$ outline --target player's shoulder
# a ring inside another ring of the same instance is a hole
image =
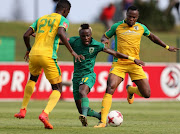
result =
[[[113,28],[115,29],[119,26],[125,24],[124,20],[120,21],[119,21],[113,24],[112,27]]]
[[[92,38],[92,40],[91,45],[96,46],[98,46],[104,44]]]
[[[68,20],[62,15],[61,14],[61,18],[65,20]]]
[[[114,26],[118,26],[125,23],[123,19],[122,21],[117,21],[119,22],[114,23]]]
[[[144,28],[148,28],[144,25],[146,24],[139,23],[141,22],[136,22],[136,25],[142,26]]]

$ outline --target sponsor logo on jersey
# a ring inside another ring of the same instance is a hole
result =
[[[121,34],[126,35],[139,35],[141,34],[134,31],[128,30],[125,32]]]
[[[134,26],[135,31],[136,30],[139,30],[139,27],[138,26]]]
[[[94,47],[89,47],[89,52],[91,55],[94,51]]]
[[[67,29],[68,28],[68,24],[65,22],[63,22],[63,26]]]

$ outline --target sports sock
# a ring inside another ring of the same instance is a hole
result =
[[[128,88],[128,92],[131,94],[135,93],[140,96],[143,97],[138,88],[138,87],[129,86]]]
[[[61,94],[58,90],[53,90],[50,96],[47,104],[45,109],[44,110],[45,113],[49,114],[53,109],[56,105],[60,98]]]
[[[87,98],[82,98],[81,101],[82,114],[85,116],[87,116],[89,105],[89,99]]]
[[[107,93],[106,92],[103,98],[101,112],[101,122],[106,123],[107,116],[111,107],[112,101],[112,95]]]
[[[27,106],[31,97],[33,93],[36,82],[31,80],[28,80],[28,81],[25,87],[23,100],[22,105],[22,107],[20,108],[25,109],[23,108],[27,109]]]
[[[101,114],[93,110],[89,107],[88,109],[87,116],[94,117],[95,117],[100,120],[101,118]]]

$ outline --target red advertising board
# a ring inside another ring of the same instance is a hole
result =
[[[151,64],[153,63],[147,65],[143,68],[147,75],[150,84],[151,90],[151,99],[180,99],[180,69],[179,64]],[[19,63],[18,61],[14,63],[0,63],[0,99],[22,99],[25,86],[29,78],[28,64]],[[94,70],[96,74],[96,82],[94,86],[88,96],[91,99],[102,99],[106,89],[106,83],[109,71],[111,64],[105,63],[97,63]],[[36,84],[35,90],[32,97],[34,99],[47,99],[51,92],[51,85],[45,77],[43,71]],[[127,94],[125,88],[127,84],[131,84],[135,86],[135,84],[131,82],[131,80],[127,74],[124,80],[119,86],[115,92],[113,96],[113,100],[120,99],[126,99]],[[62,73],[62,81],[71,81],[73,72],[73,63],[59,63]],[[73,99],[72,87],[63,86],[62,99]],[[135,96],[136,98],[141,99],[139,96]]]

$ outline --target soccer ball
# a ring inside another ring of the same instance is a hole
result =
[[[107,117],[107,123],[111,126],[116,127],[121,125],[123,121],[123,115],[121,114],[122,113],[116,110],[114,110],[110,112],[109,113]]]

